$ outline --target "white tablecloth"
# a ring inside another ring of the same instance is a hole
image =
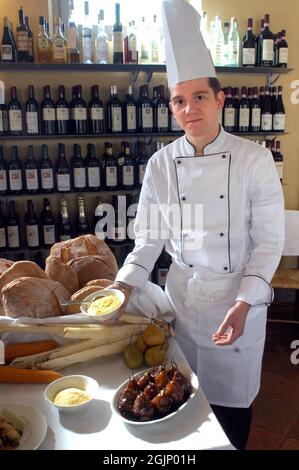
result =
[[[102,450],[167,450],[234,449],[218,422],[207,401],[201,389],[188,405],[175,416],[161,423],[157,423],[146,426],[136,426],[123,423],[117,415],[113,414],[110,405],[111,400],[114,390],[129,377],[130,373],[119,356],[99,359],[71,367],[62,371],[63,375],[82,374],[90,376],[98,380],[99,388],[97,396],[86,409],[75,413],[68,413],[60,412],[45,401],[43,394],[46,384],[0,384],[0,403],[22,403],[36,407],[44,414],[48,422],[48,434],[39,448],[43,450],[70,449],[85,450],[89,449]],[[170,345],[169,357],[173,358],[177,363],[185,361],[183,354],[173,338]]]

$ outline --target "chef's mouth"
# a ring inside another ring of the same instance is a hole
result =
[[[187,121],[187,124],[191,123],[195,123],[200,121],[203,119],[199,118],[198,119],[194,119],[194,120]]]

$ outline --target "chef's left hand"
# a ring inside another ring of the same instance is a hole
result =
[[[250,304],[242,301],[238,301],[227,313],[224,320],[218,329],[216,333],[212,335],[212,339],[216,345],[222,346],[229,345],[233,344],[243,333],[245,325],[247,314],[250,308]]]

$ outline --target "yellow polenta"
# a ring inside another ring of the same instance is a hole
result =
[[[104,297],[94,300],[88,308],[87,310],[88,314],[93,315],[100,315],[107,314],[115,310],[120,306],[121,302],[116,296],[112,295],[109,295]]]
[[[68,406],[79,405],[86,402],[87,401],[91,399],[90,395],[83,390],[76,388],[68,388],[58,392],[54,399],[54,404]]]

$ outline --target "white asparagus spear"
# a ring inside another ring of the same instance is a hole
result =
[[[89,329],[85,328],[75,328],[71,327],[65,328],[64,334],[64,338],[80,339],[95,338],[103,340],[103,344],[106,343],[119,340],[125,338],[129,338],[132,334],[136,334],[140,333],[146,329],[147,325],[145,324],[136,324],[118,325],[113,326],[105,326],[103,325],[96,328]]]
[[[120,316],[119,321],[122,322],[130,324],[146,324],[146,325],[151,323],[151,319],[150,318],[139,315],[136,315],[128,313],[124,313]]]

